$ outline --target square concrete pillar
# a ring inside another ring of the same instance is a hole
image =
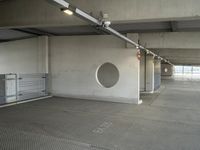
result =
[[[146,92],[151,93],[155,92],[154,91],[154,57],[150,55],[147,55],[146,58]]]
[[[146,74],[145,76],[146,72],[146,53],[143,51],[141,51],[140,66],[140,92],[145,92],[146,88]]]
[[[162,79],[170,78],[173,77],[173,69],[174,69],[173,65],[172,65],[165,63],[163,64],[161,64],[161,75]]]
[[[161,60],[157,59],[155,59],[154,62],[154,90],[156,90],[160,88],[161,84]]]
[[[42,36],[38,37],[38,63],[39,61],[38,66],[38,72],[43,73],[49,73],[49,41],[48,36]]]

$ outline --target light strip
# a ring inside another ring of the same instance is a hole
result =
[[[69,8],[69,3],[64,0],[53,0],[53,1],[62,6],[65,8]]]
[[[67,9],[62,11],[69,15],[73,15],[73,12],[71,10]]]

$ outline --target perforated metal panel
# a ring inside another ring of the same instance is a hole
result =
[[[47,86],[47,81],[48,75],[46,74],[18,74],[17,77],[17,94],[18,92],[17,100],[22,101],[20,100],[25,100],[29,99],[36,98],[48,95]]]

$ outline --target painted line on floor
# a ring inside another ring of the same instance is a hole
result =
[[[46,97],[42,97],[28,100],[24,101],[15,102],[13,103],[7,104],[0,106],[0,108],[10,107],[16,105],[27,103],[40,100],[50,98],[54,96],[44,96]]]

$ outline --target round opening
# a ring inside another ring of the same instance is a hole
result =
[[[98,83],[102,86],[106,88],[110,88],[114,86],[119,80],[119,71],[117,67],[111,63],[106,63],[102,65],[97,69],[97,71],[96,75]]]
[[[166,74],[168,71],[168,69],[166,68],[164,70]]]

